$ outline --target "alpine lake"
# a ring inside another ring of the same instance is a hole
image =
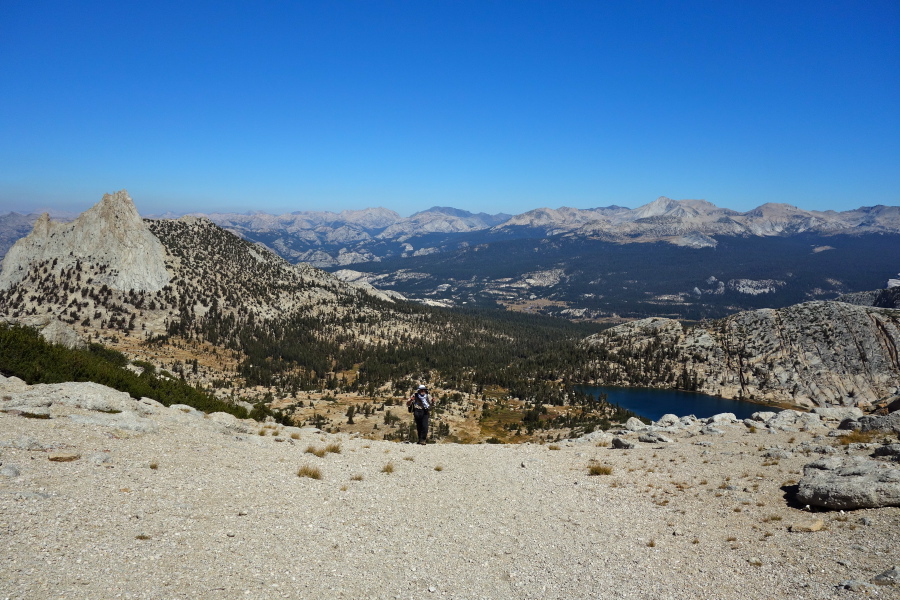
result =
[[[674,414],[680,417],[690,415],[700,418],[705,418],[722,413],[733,413],[739,419],[749,418],[754,412],[765,411],[779,412],[782,408],[772,405],[767,405],[738,400],[727,399],[700,393],[675,390],[633,387],[593,386],[577,386],[579,391],[596,397],[606,393],[608,402],[629,410],[640,416],[656,421],[665,414]]]

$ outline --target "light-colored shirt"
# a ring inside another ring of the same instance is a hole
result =
[[[416,393],[414,396],[414,405],[420,408],[429,409],[431,405],[431,399],[429,394]]]

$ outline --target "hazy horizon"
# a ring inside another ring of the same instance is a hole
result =
[[[451,208],[459,210],[468,210],[453,206],[444,205],[440,206],[434,205],[417,209],[407,213],[403,213],[388,206],[372,206],[350,209],[320,209],[298,210],[275,213],[258,209],[230,210],[205,210],[185,209],[177,211],[151,212],[142,209],[140,202],[132,196],[135,204],[142,217],[149,218],[164,217],[169,215],[176,217],[193,214],[235,214],[244,215],[263,214],[279,216],[295,213],[316,212],[327,212],[338,214],[345,211],[356,212],[373,209],[386,209],[397,213],[403,218],[408,218],[417,213],[424,212],[436,208]],[[49,212],[53,216],[73,218],[95,205],[102,198],[98,198],[95,202],[87,204],[82,208],[73,210],[47,206],[21,210],[0,208],[0,217],[14,212],[25,215]],[[483,210],[467,211],[473,214],[483,213],[493,215],[505,213],[513,216],[536,210],[547,209],[577,208],[585,210],[618,206],[634,210],[650,203],[663,196],[659,196],[638,206],[626,206],[622,204],[613,204],[602,206],[574,207],[565,205],[553,206],[538,206],[527,208],[515,213],[508,213],[504,211],[490,212]],[[766,203],[764,202],[744,210],[739,210],[707,200],[719,208],[736,210],[743,213],[751,211]],[[836,210],[841,212],[873,207],[879,205],[874,204]],[[821,209],[792,205],[802,210],[811,211],[817,211]],[[673,200],[705,200],[707,199],[687,199],[669,198]],[[899,203],[884,206],[900,206]]]

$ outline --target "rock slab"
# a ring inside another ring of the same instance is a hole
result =
[[[858,456],[854,457],[836,457],[824,458],[805,465],[803,470],[804,474],[800,481],[797,499],[802,504],[837,510],[841,509],[876,508],[890,506],[900,506],[900,470],[869,458]]]

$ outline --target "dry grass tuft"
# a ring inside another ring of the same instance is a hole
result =
[[[341,447],[339,443],[330,443],[325,448],[325,452],[330,453],[341,454]]]
[[[444,470],[442,465],[436,465],[434,468],[434,470],[439,472]]]
[[[297,440],[300,439],[300,434],[297,432],[295,432],[290,435],[291,439]]]
[[[322,474],[319,468],[307,465],[303,465],[297,472],[298,477],[307,477],[318,480],[322,479]]]
[[[612,474],[613,470],[611,466],[596,464],[591,464],[588,469],[588,474],[591,476],[608,475]]]
[[[548,450],[560,450],[560,446],[556,444],[551,444],[548,446]]]
[[[853,430],[840,438],[840,445],[848,445],[852,443],[872,443],[878,440],[879,437],[884,435],[883,432],[873,431],[869,431],[865,432],[857,430]]]
[[[312,445],[309,445],[304,452],[312,454],[320,458],[325,456],[327,450],[320,448],[318,448]]]
[[[363,475],[361,474],[356,474],[351,477],[352,482],[353,481],[362,481],[363,479]]]
[[[382,472],[387,473],[389,474],[394,472],[394,466],[392,462],[388,462],[382,469]]]

